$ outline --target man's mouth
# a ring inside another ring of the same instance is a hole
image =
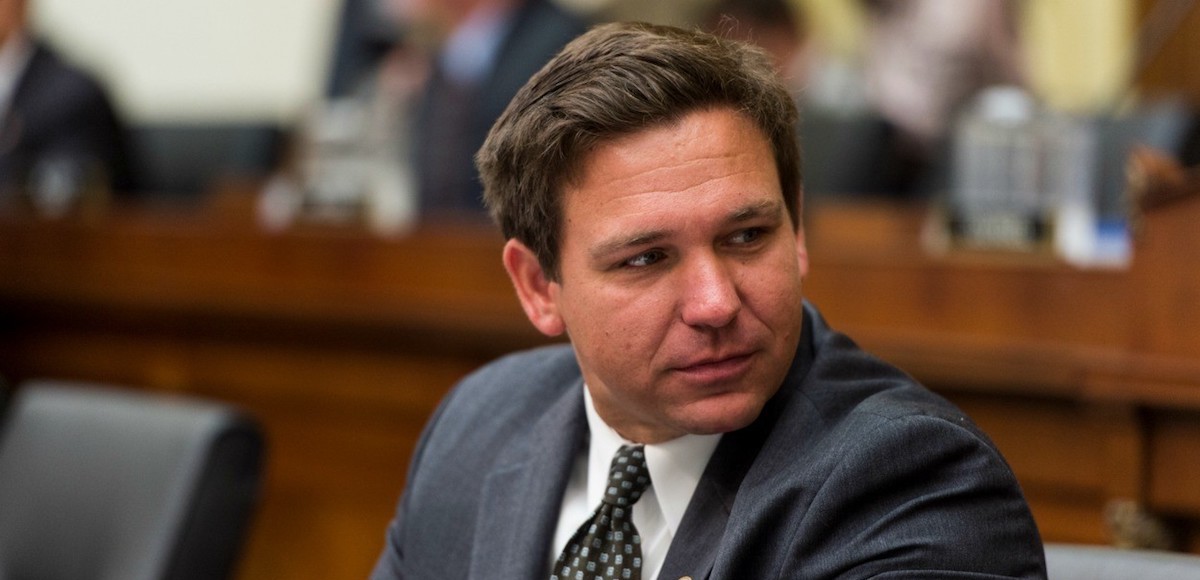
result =
[[[675,372],[701,382],[724,382],[736,379],[743,375],[749,368],[754,352],[748,352],[695,359],[674,368]]]

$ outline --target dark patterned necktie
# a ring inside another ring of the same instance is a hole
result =
[[[649,485],[650,481],[642,446],[622,446],[615,455],[611,464],[607,489],[602,502],[589,521],[585,522],[573,536],[556,562],[551,580],[640,580],[642,563],[641,540],[631,518],[631,508]]]

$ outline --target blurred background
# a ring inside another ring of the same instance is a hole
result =
[[[329,83],[343,3],[333,0],[235,2],[231,0],[215,0],[200,6],[175,6],[149,0],[33,0],[31,23],[75,62],[103,77],[129,119],[140,122],[252,120],[288,124],[298,122],[306,109],[321,99]],[[1131,0],[1058,1],[1006,2],[1013,6],[1032,81],[1039,95],[1071,110],[1098,110],[1128,96],[1139,25],[1150,7],[1160,3]],[[831,55],[853,61],[862,59],[866,26],[862,4],[832,0],[790,0],[790,4],[805,12],[808,28]],[[562,5],[589,15],[606,12],[621,17],[679,24],[697,24],[713,2],[702,0],[672,0],[650,3],[621,0],[562,0]],[[1181,26],[1187,10],[1169,23]],[[388,18],[381,5],[378,18]]]
[[[233,567],[235,578],[364,578],[379,553],[420,428],[453,382],[497,355],[546,342],[524,320],[499,261],[502,240],[483,212],[471,157],[512,94],[551,54],[591,23],[625,18],[704,28],[757,43],[771,54],[802,108],[807,239],[814,264],[805,291],[833,324],[962,406],[996,441],[1015,468],[1047,541],[1200,552],[1200,287],[1200,207],[1196,112],[1200,99],[1200,2],[1181,0],[219,0],[185,3],[144,0],[0,0],[0,372],[11,395],[40,379],[78,381],[227,404],[260,424],[266,443],[260,489]],[[0,430],[0,466],[9,449]]]

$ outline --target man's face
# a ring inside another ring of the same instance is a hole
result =
[[[504,259],[530,319],[545,334],[568,333],[599,414],[625,438],[642,443],[662,442],[685,434],[725,433],[749,425],[780,386],[794,355],[802,325],[801,280],[807,269],[807,253],[787,214],[769,142],[752,122],[728,108],[692,112],[677,123],[641,131],[600,145],[586,157],[580,179],[564,191],[559,281],[549,281],[525,246],[511,240]]]

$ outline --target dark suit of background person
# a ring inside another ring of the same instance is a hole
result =
[[[513,3],[508,30],[500,44],[492,68],[475,84],[462,86],[450,80],[436,55],[430,78],[418,104],[413,137],[414,153],[421,210],[439,213],[464,213],[484,216],[481,185],[474,166],[473,156],[483,143],[488,131],[520,87],[559,49],[586,29],[586,22],[549,0],[528,0]]]
[[[102,86],[84,72],[65,63],[46,45],[34,42],[33,52],[24,71],[20,76],[0,129],[0,185],[5,193],[26,186],[31,174],[46,160],[66,160],[97,177],[113,192],[128,192],[131,188],[131,173],[124,129]]]

